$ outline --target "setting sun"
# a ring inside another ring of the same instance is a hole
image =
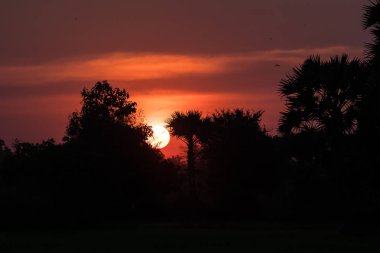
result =
[[[149,138],[148,141],[152,146],[156,148],[161,149],[167,146],[170,140],[170,135],[168,131],[165,127],[157,125],[156,126],[152,126],[153,133],[152,137]]]

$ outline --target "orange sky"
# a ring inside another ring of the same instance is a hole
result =
[[[279,81],[310,54],[319,54],[325,57],[347,52],[351,57],[362,57],[364,43],[369,41],[369,35],[361,29],[360,23],[363,5],[369,1],[363,0],[300,0],[266,1],[226,0],[182,1],[162,0],[158,6],[157,1],[86,0],[76,1],[52,1],[36,0],[31,3],[19,0],[11,1],[1,1],[0,8],[4,13],[0,18],[0,136],[10,145],[15,138],[27,141],[38,141],[52,137],[60,141],[71,112],[80,108],[80,92],[83,87],[91,87],[96,81],[107,80],[115,87],[126,88],[149,124],[161,124],[175,110],[200,109],[206,114],[222,108],[244,107],[248,109],[264,110],[263,123],[270,132],[275,135],[278,117],[283,105],[277,90]],[[168,156],[182,153],[177,143],[173,142],[163,152]]]

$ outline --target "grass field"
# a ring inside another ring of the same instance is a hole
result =
[[[182,228],[159,226],[143,226],[138,228],[119,230],[93,230],[59,231],[11,232],[0,232],[0,252],[105,252],[109,253],[116,252],[216,252],[359,252],[380,252],[380,236],[346,236],[333,229],[293,229],[255,228],[230,228],[226,229],[216,228]]]

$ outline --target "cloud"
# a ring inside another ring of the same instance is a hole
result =
[[[122,80],[136,80],[157,79],[166,78],[183,74],[195,73],[199,74],[204,73],[211,73],[219,71],[220,65],[213,60],[207,60],[202,58],[179,55],[133,55],[121,53],[102,55],[92,59],[75,60],[71,60],[64,62],[51,63],[44,65],[16,66],[8,66],[0,68],[1,80],[16,83],[34,83],[57,82],[73,80],[101,80],[105,79]]]
[[[305,48],[290,50],[273,50],[252,52],[244,54],[198,55],[164,54],[149,54],[117,53],[99,55],[91,58],[62,60],[38,65],[10,66],[0,66],[0,79],[1,83],[5,83],[29,85],[75,81],[104,80],[137,81],[142,80],[156,80],[173,78],[192,75],[196,76],[209,75],[232,72],[237,70],[235,66],[248,65],[258,63],[272,62],[276,63],[299,64],[310,54],[318,54],[325,56],[349,52],[356,56],[361,54],[362,49],[352,48],[344,46],[335,46],[331,47],[310,49]]]

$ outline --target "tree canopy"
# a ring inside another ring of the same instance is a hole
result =
[[[100,131],[112,126],[133,126],[137,103],[129,101],[129,94],[124,89],[114,88],[106,81],[102,82],[98,82],[90,89],[84,88],[81,93],[82,99],[82,108],[80,112],[73,112],[70,119],[66,132],[65,140],[75,139],[83,134],[90,134],[93,132],[99,134]]]
[[[378,0],[374,0],[376,1],[371,1],[369,5],[364,6],[364,13],[362,22],[363,28],[367,30],[368,30],[368,28],[373,36],[373,42],[369,44],[367,44],[367,57],[371,60],[374,65],[375,63],[378,67],[380,63],[380,1]]]
[[[323,132],[329,135],[334,136],[345,134],[350,134],[356,131],[357,127],[357,105],[361,97],[361,88],[365,80],[364,64],[358,59],[349,60],[347,55],[331,57],[327,62],[323,60],[318,56],[314,56],[310,57],[300,66],[293,69],[293,73],[285,79],[281,80],[280,93],[285,99],[286,110],[282,114],[280,120],[279,131],[286,135],[310,130],[314,131]]]

